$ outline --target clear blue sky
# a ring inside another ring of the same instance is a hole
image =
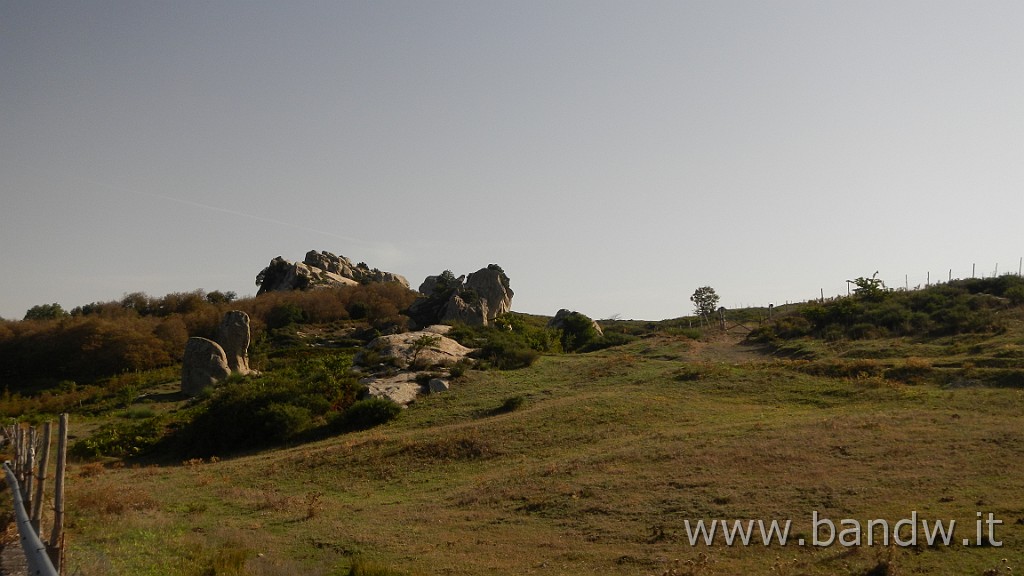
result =
[[[846,292],[845,280],[874,273],[894,287],[969,273],[1017,272],[1024,241],[1024,2],[1012,1],[643,1],[173,2],[0,0],[0,316],[17,320],[34,304],[57,302],[68,308],[141,290],[155,296],[200,288],[254,294],[253,278],[275,255],[299,261],[309,249],[327,250],[419,281],[447,268],[459,275],[498,262],[512,278],[515,310],[544,314],[571,307],[596,317],[660,319],[688,314],[694,288],[711,284],[728,307],[774,304]]]

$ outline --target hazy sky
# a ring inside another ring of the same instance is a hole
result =
[[[641,1],[175,2],[0,1],[0,317],[18,319],[34,304],[57,302],[68,308],[141,290],[155,296],[198,289],[255,293],[254,277],[275,255],[298,261],[310,249],[325,250],[405,275],[413,285],[447,268],[460,275],[497,262],[511,276],[515,310],[549,315],[564,307],[603,317],[661,319],[689,314],[694,288],[711,284],[728,308],[846,293],[845,280],[874,273],[894,287],[953,277],[1018,271],[1024,239],[1024,2],[1009,1]]]

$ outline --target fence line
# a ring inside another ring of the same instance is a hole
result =
[[[59,572],[54,566],[47,552],[47,548],[42,542],[33,526],[26,510],[22,497],[21,488],[14,472],[7,461],[3,465],[7,483],[11,491],[14,504],[14,511],[22,548],[25,555],[29,571],[32,575],[49,576],[58,576]]]
[[[4,435],[12,444],[14,449],[13,462],[4,462],[3,466],[14,504],[14,510],[22,547],[31,575],[56,576],[63,573],[64,537],[63,527],[64,519],[64,479],[66,464],[68,414],[61,414],[54,494],[54,518],[52,535],[48,544],[42,541],[42,513],[52,432],[50,421],[45,424],[41,437],[35,427],[27,427],[20,423],[4,428]],[[37,465],[37,444],[40,457]]]

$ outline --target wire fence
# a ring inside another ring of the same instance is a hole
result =
[[[57,459],[54,477],[53,524],[48,543],[43,541],[42,519],[53,423],[47,422],[41,431],[20,423],[2,428],[4,439],[13,446],[13,461],[4,462],[3,466],[8,487],[11,491],[15,517],[21,543],[30,574],[44,576],[57,576],[63,573],[64,539],[64,479],[67,459],[68,414],[61,414],[59,423]]]

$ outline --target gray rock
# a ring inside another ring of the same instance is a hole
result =
[[[495,265],[491,265],[469,275],[465,284],[466,288],[476,293],[482,302],[486,303],[485,318],[490,321],[497,317],[510,311],[512,298],[514,294],[510,287],[508,277]]]
[[[424,326],[441,323],[462,323],[474,326],[488,325],[498,316],[510,311],[513,294],[508,277],[498,265],[492,264],[469,275],[455,278],[447,271],[441,276],[428,276],[420,286],[419,290],[422,295],[406,311],[415,326]]]
[[[460,323],[472,326],[486,326],[488,322],[488,309],[486,301],[481,300],[473,294],[464,292],[455,292],[451,296],[445,306],[439,322],[449,324]]]
[[[327,252],[313,251],[307,253],[302,263],[294,263],[286,260],[279,256],[275,258],[257,276],[256,281],[260,287],[258,294],[276,291],[299,290],[321,287],[329,287],[370,283],[396,282],[408,288],[408,281],[400,275],[369,268],[364,264],[353,265],[348,258]]]
[[[380,356],[396,367],[403,369],[418,365],[423,366],[450,366],[466,357],[472,350],[463,346],[454,340],[434,332],[419,331],[380,336],[369,343],[367,347],[378,352]],[[361,358],[357,357],[357,363]]]
[[[431,393],[438,393],[448,391],[450,387],[448,382],[440,378],[432,378],[428,383],[428,388]]]
[[[244,311],[234,310],[226,313],[218,329],[217,343],[223,348],[230,370],[244,375],[250,373],[248,362],[248,347],[250,343],[250,318]]]
[[[226,355],[222,347],[214,341],[198,337],[192,337],[187,341],[184,352],[181,386],[181,392],[190,395],[196,395],[206,388],[229,376],[230,372]]]
[[[387,398],[405,407],[415,400],[417,396],[422,390],[422,386],[417,382],[415,373],[403,373],[394,376],[370,379],[366,382],[368,394],[374,397]]]

